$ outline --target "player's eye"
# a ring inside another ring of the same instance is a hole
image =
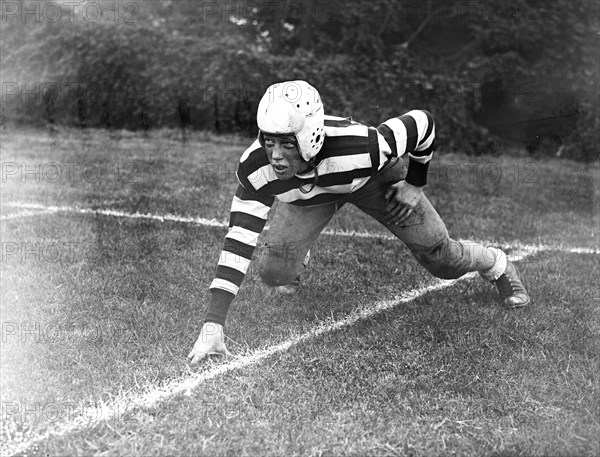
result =
[[[288,149],[292,149],[295,148],[295,143],[288,141],[282,143],[284,148]]]
[[[269,139],[265,139],[265,141],[264,142],[266,147],[273,147],[274,145],[275,144],[273,140]]]

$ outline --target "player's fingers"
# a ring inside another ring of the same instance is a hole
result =
[[[225,345],[224,344],[210,354],[221,355],[227,357],[231,355],[231,353],[230,353]]]
[[[389,190],[386,193],[386,210],[388,210],[392,208],[394,206],[398,204],[398,200],[397,202],[395,198],[395,194]]]
[[[392,200],[386,204],[385,208],[388,218],[391,213],[395,214],[402,209],[403,205],[404,206],[402,202],[394,201],[396,200]]]
[[[395,223],[397,225],[401,224],[406,221],[411,214],[413,210],[409,208],[408,208],[406,212],[398,217]]]
[[[387,214],[391,213],[393,211],[397,208],[398,208],[400,204],[398,202],[392,201],[387,203],[386,202],[385,210]]]
[[[406,218],[406,214],[412,211],[411,209],[407,207],[403,207],[401,211],[392,219],[390,220],[389,224],[392,225],[398,225]]]
[[[402,204],[396,203],[394,207],[393,205],[389,210],[386,205],[387,214],[384,217],[384,221],[387,222],[392,222],[403,209],[403,208]]]
[[[385,198],[387,202],[394,193],[395,191],[395,188],[390,186],[387,191],[386,190],[385,197]]]
[[[197,363],[207,356],[207,353],[203,352],[199,352],[191,351],[189,355],[188,354],[188,359],[191,359],[189,364],[193,365]]]

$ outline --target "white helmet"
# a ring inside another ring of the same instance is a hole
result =
[[[297,141],[300,154],[305,161],[310,161],[320,150],[324,141],[324,108],[318,92],[314,87],[302,80],[297,80],[273,84],[269,87],[259,103],[257,115],[257,122],[259,130],[259,141],[264,144],[262,134],[266,133],[280,135],[285,134],[294,135]]]

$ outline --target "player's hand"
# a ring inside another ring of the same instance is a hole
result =
[[[224,342],[224,334],[223,325],[211,322],[205,322],[202,328],[199,336],[191,351],[187,357],[192,365],[196,364],[207,356],[213,354],[218,354],[228,356],[230,355]]]
[[[422,187],[412,185],[403,180],[390,186],[385,195],[386,201],[386,209],[387,213],[384,218],[384,222],[389,225],[401,225],[411,214],[421,198],[422,194]]]

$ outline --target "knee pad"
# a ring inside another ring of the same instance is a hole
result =
[[[419,253],[417,257],[420,263],[433,275],[441,279],[454,279],[463,275],[456,267],[457,262],[462,258],[462,246],[458,243],[451,243],[448,236],[430,248]]]
[[[298,276],[295,271],[286,270],[281,268],[277,268],[272,266],[263,267],[262,265],[259,269],[259,275],[263,283],[268,286],[272,287],[290,284]]]
[[[286,262],[284,257],[267,250],[263,252],[263,254],[258,261],[258,269],[259,275],[263,283],[268,286],[273,287],[292,283],[298,274],[295,267]]]

